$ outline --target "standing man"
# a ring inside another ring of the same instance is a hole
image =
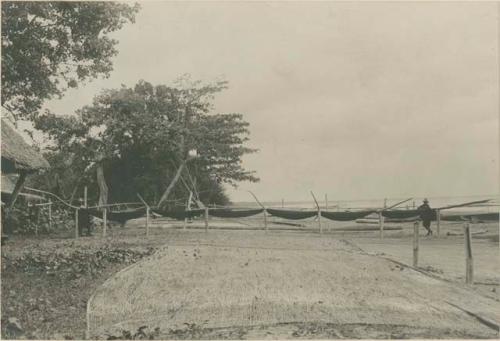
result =
[[[419,206],[417,210],[418,210],[420,215],[420,219],[422,220],[422,224],[427,231],[426,237],[427,236],[434,234],[433,233],[430,227],[431,225],[431,221],[434,219],[435,215],[434,210],[429,206],[429,202],[426,198],[423,200],[423,204]]]

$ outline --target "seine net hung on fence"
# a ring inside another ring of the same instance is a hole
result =
[[[321,216],[331,220],[338,221],[354,221],[358,219],[363,218],[373,213],[375,211],[371,210],[366,210],[368,211],[363,211],[343,212],[339,212],[321,211]]]
[[[243,209],[221,208],[216,208],[214,209],[209,209],[209,215],[214,217],[221,218],[244,218],[254,216],[259,214],[263,212],[265,210],[261,208],[259,209]]]

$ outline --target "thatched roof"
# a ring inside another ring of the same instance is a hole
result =
[[[7,173],[17,172],[22,170],[30,172],[50,167],[49,166],[48,162],[42,157],[40,153],[27,144],[21,136],[11,127],[9,123],[2,119],[1,124],[1,148],[2,172]]]

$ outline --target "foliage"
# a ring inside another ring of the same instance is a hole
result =
[[[2,1],[2,106],[16,118],[33,118],[38,112],[44,101],[63,94],[66,89],[76,87],[79,83],[101,76],[108,76],[112,68],[112,57],[117,54],[116,46],[117,40],[109,38],[109,34],[120,29],[128,22],[134,22],[139,6],[116,2],[65,2]]]
[[[106,246],[96,251],[92,250],[92,252],[76,250],[69,252],[53,252],[49,254],[43,254],[36,251],[23,254],[22,257],[10,258],[4,255],[2,261],[7,272],[12,268],[29,273],[41,273],[59,278],[61,280],[68,281],[77,279],[85,275],[96,276],[99,272],[107,267],[110,263],[127,264],[132,264],[144,257],[152,254],[154,250],[152,247],[142,250],[134,250]]]
[[[214,95],[227,87],[225,81],[211,84],[192,83],[187,87],[154,86],[141,80],[134,88],[123,87],[116,90],[107,90],[95,98],[93,104],[78,110],[76,116],[57,116],[49,113],[39,116],[35,121],[35,127],[46,133],[52,140],[54,144],[48,158],[53,168],[52,172],[57,173],[60,179],[72,179],[73,187],[76,180],[86,174],[93,174],[96,163],[103,161],[105,176],[109,181],[111,201],[137,200],[136,193],[141,193],[149,202],[156,202],[173,177],[182,162],[189,162],[181,181],[191,188],[196,187],[203,202],[227,203],[221,184],[225,182],[234,186],[240,181],[258,181],[254,174],[244,169],[241,160],[242,156],[255,151],[245,146],[248,139],[248,123],[244,121],[241,114],[213,114],[212,100]],[[187,197],[186,186],[176,186],[173,197]],[[188,160],[188,152],[193,149],[198,150],[198,157]],[[97,194],[97,187],[94,180],[91,185]],[[63,185],[64,191],[68,194],[69,186]]]
[[[77,240],[31,239],[15,238],[2,248],[2,293],[1,306],[2,310],[1,327],[2,339],[53,339],[57,340],[70,339],[83,340],[86,327],[86,308],[89,297],[106,279],[124,267],[152,254],[159,245],[156,241],[133,240],[128,235],[126,240],[120,239],[107,240],[88,238],[81,238]]]

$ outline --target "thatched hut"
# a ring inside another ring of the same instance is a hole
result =
[[[2,119],[1,124],[1,169],[2,175],[15,173],[20,174],[15,184],[10,200],[7,204],[8,209],[12,208],[28,174],[35,172],[39,170],[48,168],[49,164],[41,155],[40,153],[27,144],[24,140],[6,120]]]

